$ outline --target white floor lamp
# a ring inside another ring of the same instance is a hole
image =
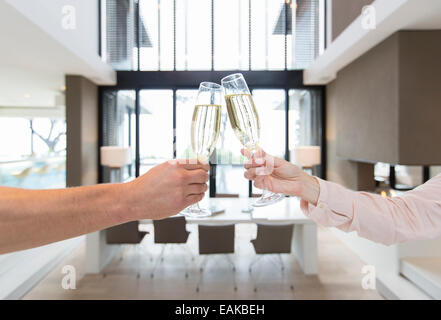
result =
[[[100,148],[101,161],[101,165],[109,167],[110,171],[110,182],[123,182],[122,171],[121,169],[132,162],[131,149],[127,147],[109,146],[105,146]]]
[[[312,168],[317,165],[321,165],[321,150],[320,146],[298,146],[294,148],[294,162],[303,168],[303,169],[308,170],[312,173]]]

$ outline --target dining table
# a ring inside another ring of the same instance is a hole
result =
[[[237,224],[241,223],[272,224],[294,224],[294,230],[292,240],[292,251],[299,265],[305,274],[310,275],[318,274],[317,226],[315,222],[303,214],[300,208],[300,200],[295,197],[287,197],[277,203],[263,207],[252,207],[251,203],[256,200],[252,198],[206,198],[200,202],[201,207],[209,208],[213,213],[211,216],[198,218],[194,217],[185,217],[188,224],[214,225]],[[143,220],[143,223],[151,223],[151,220]]]

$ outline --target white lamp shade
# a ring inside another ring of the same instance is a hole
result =
[[[321,151],[320,146],[297,146],[299,147],[295,147],[294,151],[295,157],[295,162],[303,167],[308,168],[310,168],[321,163]]]
[[[131,148],[112,146],[104,146],[106,147],[101,147],[100,151],[101,159],[101,165],[106,166],[113,168],[120,168],[131,163],[132,161],[131,152]]]

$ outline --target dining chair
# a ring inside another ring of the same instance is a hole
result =
[[[42,166],[34,169],[33,168],[34,173],[38,174],[38,175],[42,176],[46,174],[50,171],[51,167],[50,164],[47,163]]]
[[[143,231],[139,231],[139,221],[133,221],[106,229],[106,240],[107,244],[112,245],[134,245],[135,252],[134,253],[136,257],[140,257],[142,247],[141,246],[142,241],[149,232]],[[140,267],[138,262],[137,278],[140,278]],[[121,261],[123,260],[125,251],[123,251],[119,259]],[[103,275],[106,276],[105,272]]]
[[[235,224],[215,225],[205,224],[199,224],[198,227],[199,249],[199,254],[204,256],[203,260],[200,266],[200,277],[195,291],[199,293],[202,282],[204,269],[206,268],[208,260],[208,256],[213,255],[220,255],[226,258],[226,260],[232,268],[233,273],[235,273],[236,269],[234,264],[229,254],[234,254],[235,250]],[[234,291],[237,291],[237,286],[235,276],[233,276],[234,287]]]
[[[163,245],[160,254],[151,273],[151,278],[154,278],[154,273],[159,263],[164,261],[165,251],[167,247],[178,245],[187,251],[190,256],[192,261],[194,261],[194,257],[190,249],[187,245],[187,241],[191,232],[187,231],[186,226],[186,222],[185,217],[181,216],[173,217],[160,220],[153,220],[154,230],[154,243]],[[186,269],[185,276],[188,279],[188,272]]]
[[[270,223],[266,224],[260,223],[257,226],[257,235],[255,239],[251,240],[251,242],[257,255],[256,259],[249,265],[249,273],[252,274],[253,266],[264,257],[270,257],[277,256],[277,261],[272,260],[281,270],[283,276],[284,269],[285,269],[281,255],[282,254],[291,254],[292,237],[293,235],[294,224],[290,223],[280,224]],[[254,278],[254,291],[257,292],[257,282]],[[294,290],[293,284],[290,284],[290,289]]]
[[[17,172],[13,172],[11,175],[19,181],[18,186],[21,186],[24,181],[32,172],[33,167],[29,167]]]
[[[145,231],[139,231],[139,221],[133,221],[119,225],[106,229],[106,240],[107,244],[137,244],[141,243],[144,237],[149,232]]]
[[[220,193],[216,193],[215,197],[218,198],[239,198],[239,194],[232,194]]]

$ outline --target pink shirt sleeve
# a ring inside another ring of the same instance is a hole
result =
[[[389,198],[385,198],[379,195],[363,192],[357,192],[349,190],[337,184],[318,179],[320,186],[320,194],[316,207],[304,201],[301,202],[301,207],[304,213],[319,224],[330,227],[335,227],[346,232],[356,231],[359,236],[388,245],[414,239],[429,239],[441,236],[441,174],[424,184],[411,191],[407,192],[400,196]]]

